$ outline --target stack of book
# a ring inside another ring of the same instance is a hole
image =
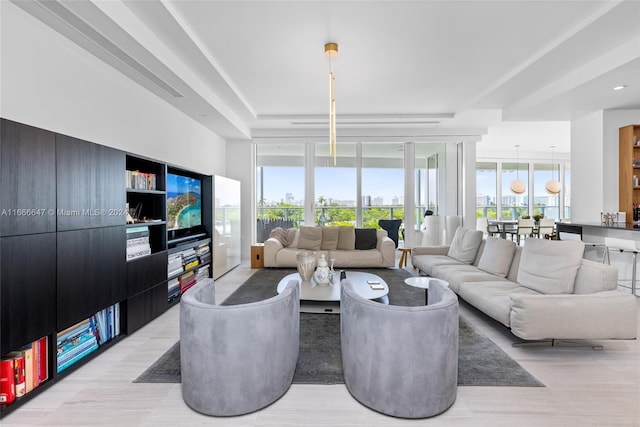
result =
[[[140,226],[138,227],[131,227],[126,229],[127,242],[126,257],[127,261],[142,257],[151,254],[151,250],[149,240],[149,226]]]
[[[191,287],[196,283],[196,279],[195,275],[193,271],[191,271],[184,274],[179,278],[180,288],[180,292],[183,293]]]
[[[192,248],[182,251],[182,256],[184,268],[185,272],[186,271],[199,265],[199,261],[196,252],[193,248]]]
[[[184,271],[182,253],[178,252],[179,253],[173,253],[168,256],[168,277],[173,277]]]
[[[103,345],[120,334],[120,311],[119,302],[96,313],[93,318],[97,333],[98,341],[98,345]]]
[[[126,189],[151,190],[156,190],[156,175],[151,173],[145,173],[138,171],[134,171],[126,170]]]
[[[0,360],[0,404],[7,404],[12,403],[15,399],[28,393],[48,379],[48,353],[47,338],[43,337],[17,351],[12,352],[8,354]]]
[[[62,331],[57,334],[57,372],[59,373],[76,362],[99,348],[94,319],[95,318],[91,317],[76,324]]]
[[[196,253],[201,264],[209,263],[211,259],[210,247],[208,242],[207,242],[200,244],[196,249]]]
[[[175,278],[168,281],[168,301],[170,302],[179,297],[180,295],[180,282],[178,277]]]
[[[196,275],[196,283],[209,277],[210,277],[209,270],[209,266],[205,266],[198,269]]]

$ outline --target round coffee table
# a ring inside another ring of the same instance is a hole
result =
[[[439,282],[445,286],[448,286],[449,284],[447,281],[440,279],[430,277],[420,276],[413,277],[409,277],[404,280],[405,284],[415,287],[425,289],[425,305],[428,305],[428,293],[429,285],[432,281],[435,282]]]

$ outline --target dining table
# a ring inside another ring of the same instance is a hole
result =
[[[501,238],[506,239],[506,234],[511,231],[515,231],[517,228],[518,221],[514,219],[489,219],[488,222],[489,225],[496,225]]]

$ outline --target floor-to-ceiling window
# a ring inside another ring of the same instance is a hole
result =
[[[404,219],[404,149],[402,143],[390,144],[371,144],[362,144],[361,166],[362,222],[362,227],[377,227],[379,219]]]
[[[315,149],[315,220],[318,225],[356,225],[357,221],[358,192],[357,171],[357,143],[340,143],[337,148],[337,156],[335,166],[333,158],[329,154],[327,144],[316,144]]]
[[[268,238],[269,231],[276,226],[291,227],[298,227],[304,218],[305,184],[304,149],[304,144],[261,144],[256,146],[256,194],[257,241],[261,242]]]
[[[407,144],[411,144],[410,153],[415,156],[415,169],[406,173],[415,173],[417,177],[415,182],[417,195],[415,213],[420,218],[415,222],[419,226],[425,209],[432,209],[439,213],[446,192],[445,171],[445,143],[356,143],[338,142],[336,165],[329,153],[327,144],[300,143],[296,144],[256,144],[257,163],[256,180],[258,231],[258,242],[265,232],[260,232],[261,222],[269,223],[271,228],[278,225],[297,227],[306,220],[319,225],[338,225],[351,224],[360,227],[378,227],[379,219],[405,219],[405,184],[411,180],[411,175],[405,177],[405,155]],[[305,206],[313,208],[313,214],[304,211]]]
[[[534,163],[534,194],[533,203],[534,201],[533,212],[534,215],[542,215],[547,218],[560,219],[559,204],[559,194],[549,194],[545,187],[546,183],[550,180],[558,180],[559,175],[557,162],[553,164],[545,163]]]
[[[552,163],[521,160],[517,162],[509,161],[480,161],[476,163],[476,217],[481,218],[490,218],[515,219],[521,216],[532,215],[541,215],[559,220],[571,218],[571,184],[570,162]],[[558,195],[549,194],[545,189],[546,182],[552,179],[557,180],[561,177],[562,192]],[[524,192],[520,194],[513,193],[510,186],[515,179],[524,182]],[[499,198],[495,198],[495,194],[501,194]]]
[[[476,217],[481,218],[488,218],[497,219],[497,162],[478,162],[476,165]]]

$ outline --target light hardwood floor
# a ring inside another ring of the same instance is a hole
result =
[[[182,400],[180,384],[138,384],[131,382],[179,339],[179,306],[175,306],[163,315],[116,345],[1,420],[0,425],[12,426],[97,425],[120,426],[183,426],[204,425],[227,426],[407,426],[424,425],[440,426],[640,426],[640,343],[636,341],[602,341],[604,351],[596,351],[582,347],[555,347],[515,348],[510,345],[517,340],[505,328],[462,303],[461,314],[547,386],[543,388],[513,387],[459,387],[456,402],[446,413],[425,420],[401,420],[379,414],[361,405],[350,396],[344,385],[293,385],[281,399],[261,411],[240,417],[218,418],[201,415],[188,408]],[[225,298],[254,272],[247,261],[215,282],[218,300]]]

